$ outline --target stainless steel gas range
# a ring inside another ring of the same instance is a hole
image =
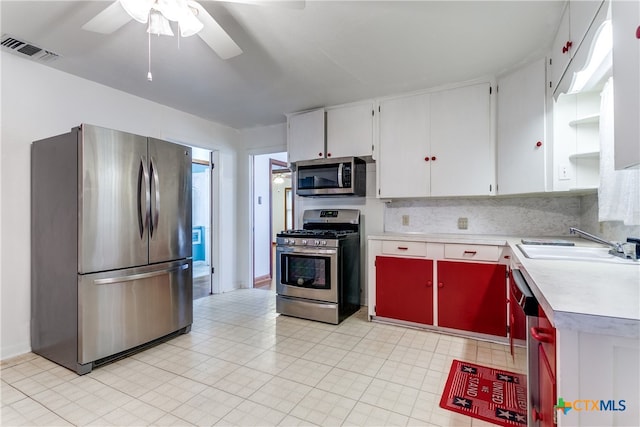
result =
[[[276,257],[276,311],[282,314],[329,323],[337,324],[360,308],[360,211],[351,209],[327,210],[304,210],[303,217],[303,230],[288,230],[277,234]]]

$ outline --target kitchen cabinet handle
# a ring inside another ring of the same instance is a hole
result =
[[[636,38],[639,39],[640,39],[640,26],[638,26],[638,28],[636,30]]]
[[[541,328],[535,327],[531,327],[530,330],[532,337],[538,341],[548,343],[553,343],[553,336],[546,333],[541,330]]]
[[[465,254],[473,255],[477,254],[477,251],[473,251],[465,250],[463,254],[464,254],[467,255]]]
[[[444,286],[445,285],[441,282],[438,283],[438,288],[443,288]]]
[[[532,410],[532,417],[534,421],[542,421],[542,416],[534,407]]]
[[[398,246],[397,249],[400,250],[408,250],[408,247],[400,246]]]
[[[537,147],[541,147],[543,145],[541,141],[537,141],[536,146]]]

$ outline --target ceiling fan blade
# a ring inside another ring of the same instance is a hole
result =
[[[197,18],[204,24],[204,28],[197,33],[202,39],[219,57],[225,60],[234,57],[244,52],[241,49],[225,31],[209,14],[200,4],[194,1],[188,1],[188,5],[198,10]]]
[[[252,5],[269,6],[273,6],[284,7],[294,9],[304,9],[306,5],[305,0],[222,0],[228,3],[248,4]]]
[[[114,32],[130,21],[132,19],[120,4],[121,3],[117,0],[81,27],[83,30],[106,34],[110,34]]]

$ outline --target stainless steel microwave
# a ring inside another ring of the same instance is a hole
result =
[[[330,158],[296,162],[296,169],[296,194],[300,196],[366,196],[366,163],[363,159],[356,157],[343,157],[341,158]]]

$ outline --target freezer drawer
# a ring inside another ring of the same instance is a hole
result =
[[[193,317],[192,300],[192,260],[186,260],[129,269],[78,276],[78,364],[83,365],[136,347],[177,331],[191,325]]]

